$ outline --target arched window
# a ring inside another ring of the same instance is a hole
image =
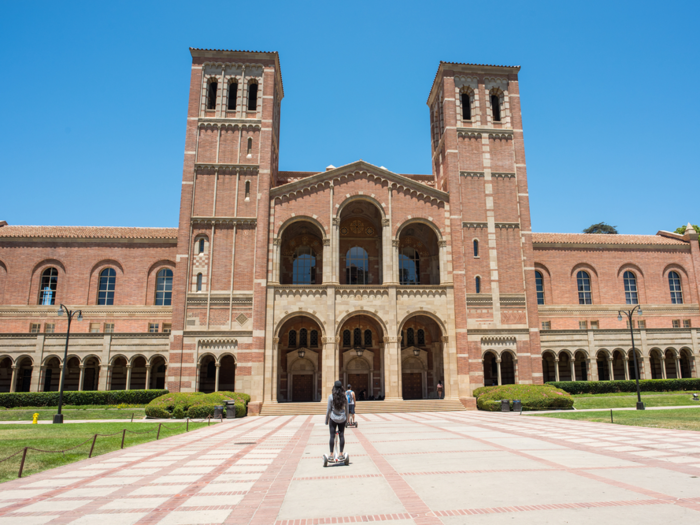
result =
[[[207,367],[207,379],[215,379],[216,369],[216,364],[214,360],[208,362]]]
[[[475,290],[477,294],[481,293],[481,280],[480,276],[476,276],[475,279]]]
[[[309,346],[313,348],[318,347],[318,331],[316,330],[311,330],[310,335],[310,342]]]
[[[302,329],[300,330],[299,335],[299,346],[303,347],[307,347],[308,345],[308,333],[307,329]]]
[[[350,347],[351,345],[351,334],[350,330],[344,330],[343,333],[343,346],[346,347]]]
[[[346,284],[369,284],[369,265],[367,252],[362,247],[353,247],[346,253]]]
[[[362,345],[362,334],[360,329],[356,327],[353,331],[353,346],[356,347],[361,347]]]
[[[156,305],[165,306],[170,306],[172,302],[172,291],[173,271],[167,268],[164,268],[158,272],[156,286]]]
[[[237,101],[237,94],[238,82],[231,82],[229,85],[227,105],[227,110],[235,110]]]
[[[475,257],[479,257],[479,241],[475,239],[473,242],[473,256]]]
[[[39,303],[41,305],[55,305],[55,301],[57,288],[57,283],[58,273],[57,269],[52,267],[53,268],[48,268],[42,273]]]
[[[542,273],[538,271],[535,271],[536,282],[537,304],[541,305],[545,304],[543,277]]]
[[[248,111],[254,111],[257,109],[257,105],[258,85],[257,83],[252,83],[249,85],[248,102]]]
[[[205,249],[205,240],[204,238],[200,238],[198,242],[198,253],[204,253]]]
[[[247,156],[252,157],[253,140],[250,136],[247,140]]]
[[[501,116],[500,97],[494,94],[490,96],[492,110],[493,120],[495,122],[501,121]]]
[[[293,260],[293,284],[310,284],[315,283],[316,259],[314,252],[307,246],[302,246],[296,249]]]
[[[625,293],[626,304],[638,304],[638,296],[637,289],[636,276],[630,271],[625,271],[623,276]]]
[[[583,271],[579,271],[577,274],[577,283],[579,300],[579,304],[592,304],[592,300],[590,282],[590,277],[587,272]]]
[[[415,332],[413,328],[409,328],[407,331],[407,340],[406,342],[407,346],[414,346],[415,344]]]
[[[462,109],[462,120],[471,120],[471,101],[469,93],[461,93],[460,97]]]
[[[417,250],[407,247],[403,251],[399,256],[400,285],[415,285],[420,284],[420,259]]]
[[[250,195],[250,181],[246,181],[245,186],[245,199],[249,199]]]
[[[371,330],[365,330],[364,335],[364,346],[367,347],[371,347],[372,345],[372,334]]]
[[[423,329],[419,329],[417,332],[417,345],[422,346],[426,345],[425,344],[425,333]]]
[[[201,272],[197,274],[196,289],[197,292],[201,292],[202,290],[203,275]]]
[[[288,336],[288,346],[291,347],[296,347],[297,345],[297,332],[294,330],[290,330]]]
[[[683,304],[683,297],[682,293],[681,282],[679,274],[675,271],[671,271],[668,276],[669,280],[669,285],[671,297],[672,304]]]
[[[216,80],[209,82],[208,86],[207,101],[207,110],[214,110],[216,107],[216,100],[218,84]]]
[[[114,305],[114,297],[116,278],[116,274],[115,270],[111,268],[107,268],[100,273],[100,277],[98,297],[98,305]]]

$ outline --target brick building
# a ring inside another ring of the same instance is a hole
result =
[[[532,233],[517,68],[441,62],[428,96],[433,174],[399,174],[363,161],[319,172],[278,170],[281,104],[284,93],[278,53],[193,49],[179,228],[127,228],[0,226],[0,391],[56,390],[62,372],[70,389],[166,388],[184,391],[238,390],[251,394],[253,411],[279,403],[324,400],[336,379],[351,382],[362,399],[400,400],[434,398],[438,381],[444,381],[446,402],[473,406],[472,390],[487,383],[536,383],[557,379],[619,379],[630,377],[631,337],[617,310],[641,303],[644,313],[634,325],[642,378],[695,376],[700,316],[697,280],[700,264],[697,234],[601,235]],[[82,308],[84,321],[73,323],[68,365],[61,363],[66,319],[55,314],[59,303]]]

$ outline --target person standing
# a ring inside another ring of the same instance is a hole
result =
[[[439,380],[437,384],[436,391],[437,389],[437,395],[438,399],[443,399],[444,397],[444,388],[443,384],[441,380]]]
[[[339,440],[340,454],[337,461],[344,461],[344,446],[345,442],[344,435],[344,431],[347,420],[348,408],[347,399],[343,390],[341,381],[335,381],[332,393],[328,396],[327,412],[325,421],[330,430],[330,454],[333,455],[336,430],[339,435]]]
[[[356,397],[354,392],[350,384],[347,385],[346,395],[348,406],[349,411],[348,416],[348,425],[353,425],[355,416],[355,407]]]

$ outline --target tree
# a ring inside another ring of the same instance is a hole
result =
[[[615,226],[611,226],[604,222],[599,222],[601,223],[594,224],[587,228],[583,230],[583,233],[590,234],[619,234]]]
[[[681,235],[685,234],[685,233],[687,226],[687,224],[676,229],[676,230],[673,232]],[[697,225],[693,224],[692,225],[696,232],[700,234],[700,229]]]

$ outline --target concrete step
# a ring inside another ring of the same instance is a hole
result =
[[[372,414],[418,412],[462,411],[466,409],[458,399],[430,400],[396,400],[374,401],[357,401],[356,412],[359,414]],[[266,416],[295,415],[326,415],[327,402],[308,402],[306,403],[265,403],[262,408],[261,415]]]

